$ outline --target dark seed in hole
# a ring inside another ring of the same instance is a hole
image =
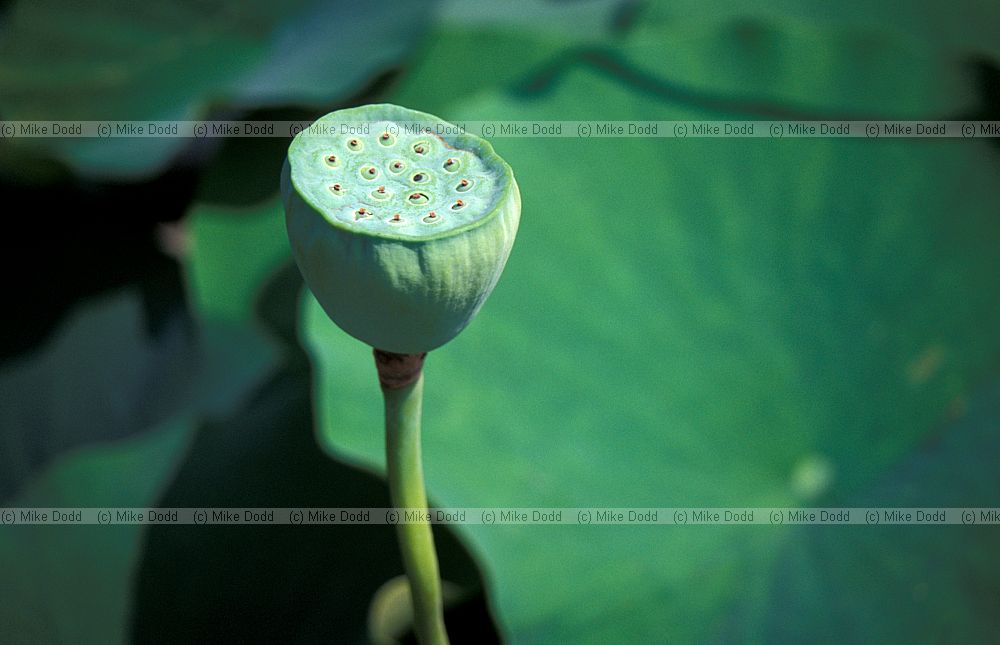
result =
[[[424,175],[419,173],[413,176],[413,180],[417,182],[423,181],[424,177]]]
[[[437,217],[436,212],[432,211],[430,213],[429,211],[428,217],[432,219]]]

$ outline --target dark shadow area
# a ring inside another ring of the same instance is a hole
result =
[[[979,109],[967,116],[960,117],[961,120],[973,120],[996,121],[1000,120],[1000,69],[991,61],[983,58],[969,60],[967,67],[975,79],[981,98],[981,105]],[[995,151],[1000,150],[1000,138],[992,138],[988,141]]]
[[[0,250],[7,289],[5,309],[7,313],[0,322],[0,361],[28,351],[45,339],[70,308],[91,297],[134,285],[142,296],[149,333],[155,336],[177,316],[188,318],[181,269],[176,260],[166,254],[156,237],[159,224],[178,221],[188,208],[197,184],[197,172],[188,168],[176,168],[148,182],[124,184],[87,182],[59,174],[51,181],[28,183],[0,175],[0,192],[4,197],[6,218]]]
[[[149,527],[136,580],[132,633],[134,642],[278,642],[287,643],[364,642],[369,603],[380,585],[403,572],[393,528],[379,525],[185,526],[156,525]],[[242,410],[221,421],[201,427],[187,457],[157,506],[213,508],[240,507],[308,508],[386,507],[390,504],[384,479],[331,458],[320,449],[314,437],[309,362],[294,342],[296,301],[301,283],[297,270],[290,265],[276,275],[262,294],[259,311],[268,328],[286,343],[290,358]],[[449,612],[448,624],[457,642],[498,640],[483,597],[481,577],[472,558],[451,531],[439,526],[435,532],[443,578],[461,586],[466,598]]]

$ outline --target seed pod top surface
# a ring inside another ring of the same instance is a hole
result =
[[[422,353],[446,343],[471,321],[499,279],[515,237],[520,214],[520,195],[510,167],[496,154],[489,143],[431,115],[393,105],[370,105],[333,112],[318,120],[291,143],[282,176],[282,190],[289,238],[294,256],[310,289],[333,321],[350,334],[381,350],[400,353]]]
[[[299,195],[333,225],[358,234],[401,240],[426,240],[461,232],[496,214],[496,206],[514,179],[509,168],[486,141],[456,131],[456,127],[429,115],[395,106],[375,105],[338,111],[325,116],[293,140],[287,155],[291,166],[291,184]]]

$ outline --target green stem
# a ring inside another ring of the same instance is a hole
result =
[[[431,527],[424,512],[427,508],[422,466],[420,438],[423,378],[422,371],[413,382],[397,388],[382,387],[385,403],[387,468],[392,503],[397,508],[417,509],[421,511],[419,520],[407,522],[403,516],[397,525],[397,533],[405,569],[409,579],[414,612],[414,626],[419,642],[423,645],[439,645],[448,643],[444,622],[440,576]]]

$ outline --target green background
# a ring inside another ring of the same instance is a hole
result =
[[[494,139],[493,144],[515,170],[523,201],[521,228],[504,276],[474,324],[427,360],[424,447],[429,494],[440,507],[996,506],[1000,489],[1000,158],[995,142],[956,140],[569,138]],[[327,320],[291,266],[276,182],[287,139],[233,139],[213,148],[182,139],[0,143],[4,190],[24,205],[27,246],[45,262],[18,261],[26,295],[12,294],[12,311],[0,374],[0,492],[5,506],[384,506],[380,396],[369,350]],[[311,119],[337,107],[386,100],[453,120],[892,119],[1000,119],[1000,12],[975,3],[952,7],[757,2],[750,5],[531,0],[488,8],[479,3],[298,3],[277,9],[221,3],[148,4],[139,10],[10,2],[0,23],[0,117],[10,119],[246,117]],[[994,527],[548,526],[457,525],[439,532],[443,574],[463,591],[448,620],[455,641],[501,638],[513,642],[888,642],[989,641],[997,638],[1000,568]],[[402,571],[390,531],[374,527],[35,527],[0,527],[0,640],[7,642],[102,642],[212,639],[364,642],[368,605],[379,586]],[[87,204],[84,244],[59,230],[67,203]],[[180,196],[170,211],[148,207],[160,193]],[[41,316],[37,301],[54,292],[62,305]],[[60,42],[77,56],[58,58],[44,43]]]

